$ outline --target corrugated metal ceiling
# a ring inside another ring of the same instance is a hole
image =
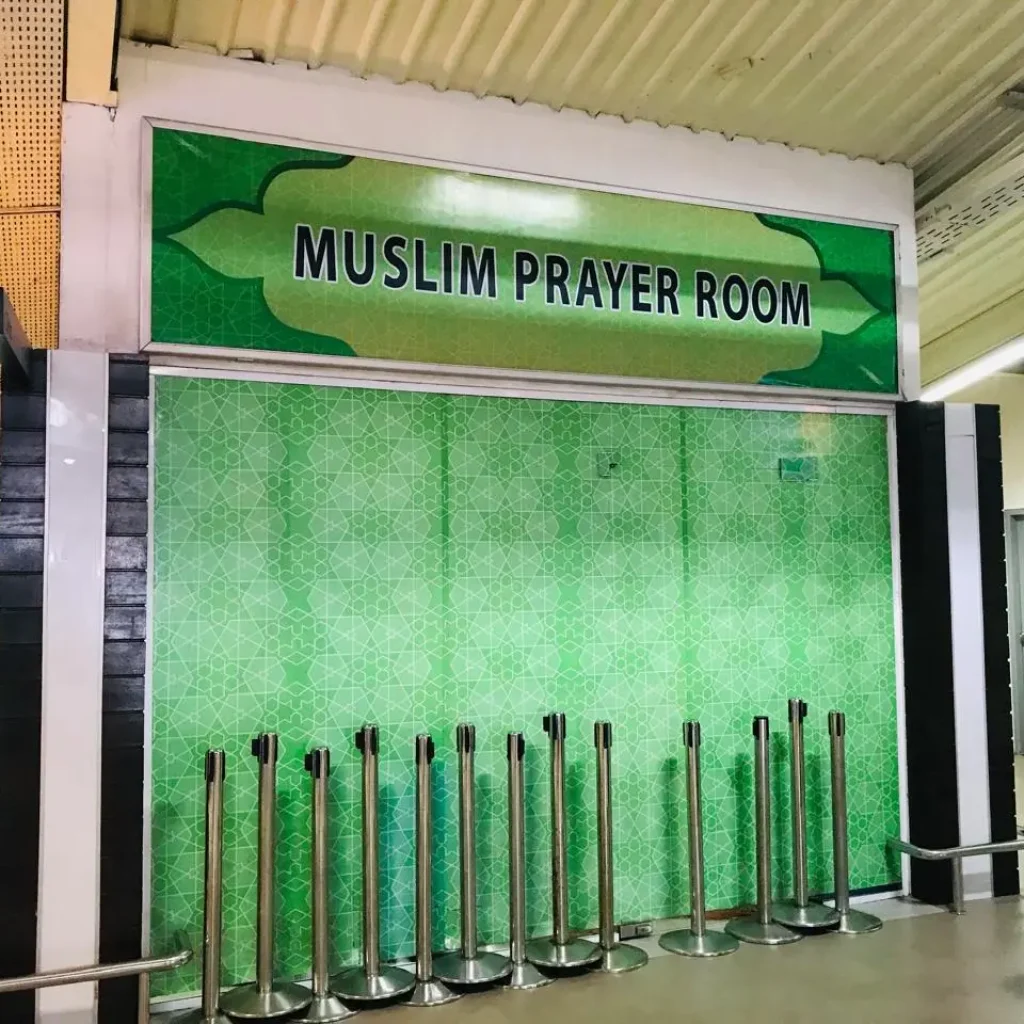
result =
[[[1005,0],[712,0],[383,0],[124,0],[122,30],[130,38],[265,60],[337,65],[360,75],[383,75],[397,81],[416,80],[433,86],[647,120],[909,164],[927,175],[944,171],[945,152],[963,131],[988,118],[1019,124],[1023,116],[998,110],[998,96],[1024,76],[1024,2]]]

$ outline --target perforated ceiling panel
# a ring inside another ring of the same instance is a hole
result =
[[[918,260],[922,263],[955,247],[958,242],[971,235],[1001,214],[1012,210],[1024,202],[1024,172],[1001,182],[995,186],[969,198],[954,207],[943,209],[939,214],[918,223]]]
[[[16,311],[34,346],[55,347],[57,336],[61,119],[64,9],[63,0],[40,0],[29,2],[0,1],[0,286],[9,291]]]

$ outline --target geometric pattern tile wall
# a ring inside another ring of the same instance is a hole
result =
[[[702,721],[708,904],[714,909],[753,902],[754,867],[751,717],[772,716],[775,884],[780,893],[790,887],[786,700],[805,698],[811,889],[832,890],[826,714],[833,706],[847,712],[852,886],[887,885],[899,876],[884,840],[898,831],[894,637],[886,421],[877,416],[488,398],[331,387],[159,377],[155,392],[152,932],[160,944],[183,926],[200,942],[203,871],[203,752],[215,744],[227,750],[224,984],[254,975],[256,765],[248,741],[261,729],[279,732],[277,960],[283,975],[309,972],[309,783],[301,757],[315,743],[332,747],[330,870],[334,961],[352,962],[359,944],[359,763],[352,733],[366,720],[381,727],[382,941],[386,957],[413,951],[413,739],[426,730],[435,737],[435,945],[454,946],[458,936],[456,722],[476,724],[480,931],[483,942],[507,937],[506,731],[527,735],[528,919],[533,933],[550,927],[545,711],[566,711],[571,924],[592,925],[597,917],[593,720],[612,720],[617,914],[624,920],[676,915],[688,909],[682,720]],[[198,966],[152,979],[156,994],[198,989]],[[801,483],[780,479],[779,459],[814,456],[815,472]]]

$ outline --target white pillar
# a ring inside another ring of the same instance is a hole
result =
[[[43,632],[39,896],[37,966],[43,970],[94,963],[98,960],[100,809],[108,378],[106,355],[57,350],[50,354],[46,444],[47,460]],[[96,985],[86,984],[40,990],[37,995],[37,1021],[49,1024],[91,1024],[96,1018]]]
[[[961,845],[991,841],[987,715],[976,433],[974,405],[947,404],[945,408],[947,507],[954,688],[954,708],[960,837]],[[969,895],[992,894],[991,857],[977,857],[964,860],[965,892]]]

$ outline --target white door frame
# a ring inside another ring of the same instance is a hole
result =
[[[1024,649],[1021,639],[1024,634],[1024,608],[1021,601],[1021,587],[1024,582],[1019,578],[1024,541],[1024,509],[1007,509],[1004,514],[1005,530],[1010,661],[1014,752],[1018,755],[1024,755]]]

